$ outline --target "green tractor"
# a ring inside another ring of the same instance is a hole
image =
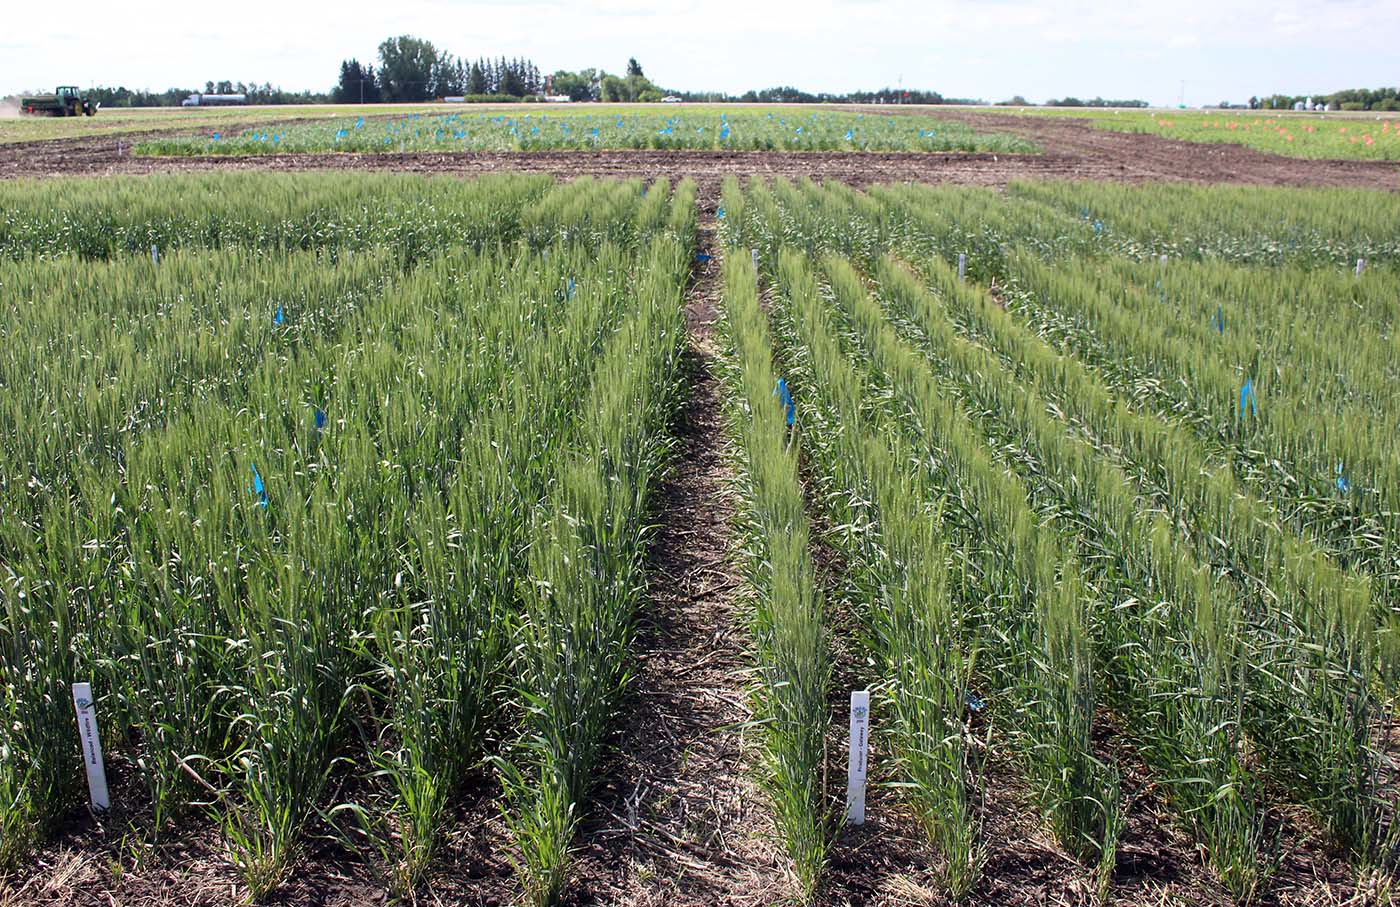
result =
[[[35,115],[66,116],[94,115],[100,104],[96,104],[81,95],[77,86],[59,86],[53,94],[38,95],[20,98],[19,108],[23,113]]]

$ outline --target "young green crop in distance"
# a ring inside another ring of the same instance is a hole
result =
[[[772,111],[699,107],[662,112],[647,110],[547,110],[515,109],[488,113],[470,109],[460,112],[410,115],[399,119],[352,117],[334,122],[261,126],[229,133],[213,130],[199,136],[153,139],[137,145],[136,153],[152,155],[226,155],[355,152],[364,153],[645,149],[765,151],[901,151],[920,152],[983,151],[1032,154],[1040,149],[1028,140],[1004,134],[980,133],[961,123],[924,116],[891,116],[821,109],[783,108]]]

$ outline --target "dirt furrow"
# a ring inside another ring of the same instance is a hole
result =
[[[605,766],[580,836],[581,848],[566,903],[641,906],[753,905],[770,903],[784,891],[783,869],[771,839],[765,805],[742,746],[739,726],[750,718],[744,702],[745,629],[736,602],[741,579],[733,566],[734,508],[730,498],[731,479],[722,448],[721,388],[711,368],[716,350],[712,334],[720,295],[713,194],[702,194],[702,212],[698,251],[714,257],[696,264],[686,310],[688,337],[684,358],[688,392],[674,428],[680,447],[659,492],[658,524],[649,555],[648,595],[637,636],[638,664],[610,763]]]

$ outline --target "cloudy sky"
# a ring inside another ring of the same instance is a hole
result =
[[[996,101],[1019,93],[1035,101],[1067,95],[1143,98],[1158,104],[1176,104],[1183,91],[1191,106],[1273,92],[1298,93],[1395,84],[1400,78],[1400,1],[1383,0],[1189,0],[1152,4],[1075,1],[1053,3],[1010,0],[767,0],[597,0],[591,3],[533,0],[470,2],[451,0],[346,0],[338,4],[242,0],[235,4],[162,3],[146,0],[100,3],[72,0],[57,15],[31,10],[22,31],[0,29],[0,95],[62,83],[150,88],[196,87],[211,79],[271,82],[292,89],[329,89],[344,57],[373,61],[379,40],[396,34],[416,34],[459,56],[527,56],[545,71],[595,66],[620,72],[631,55],[663,87],[734,92],[788,83],[812,91],[844,91],[900,84]]]

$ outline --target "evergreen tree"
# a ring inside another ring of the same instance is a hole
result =
[[[525,87],[520,75],[518,60],[510,63],[503,63],[504,73],[500,88],[500,93],[514,97],[522,97],[525,93]]]
[[[373,102],[378,100],[378,92],[373,67],[363,67],[357,59],[342,61],[338,83],[332,94],[332,98],[335,103],[352,103]],[[238,89],[240,93],[246,93],[245,87],[239,82]]]

